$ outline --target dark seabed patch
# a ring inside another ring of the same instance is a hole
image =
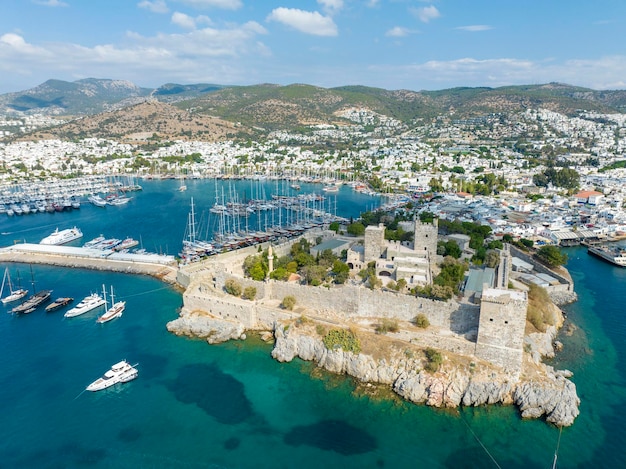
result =
[[[137,441],[141,436],[141,432],[137,428],[133,427],[126,427],[121,429],[117,436],[119,440],[124,442],[131,443]]]
[[[177,377],[168,387],[174,394],[177,400],[184,403],[193,403],[220,422],[224,424],[237,424],[249,419],[253,414],[252,405],[245,395],[243,384],[232,376],[223,372],[214,364],[194,364],[181,367]]]
[[[316,447],[325,450],[334,451],[341,454],[348,455],[366,453],[375,450],[377,447],[376,439],[368,433],[360,429],[338,420],[325,420],[312,425],[294,427],[284,438],[285,443],[292,446],[307,445]]]
[[[241,442],[241,440],[240,439],[235,437],[231,437],[224,442],[223,447],[228,450],[232,450],[236,449],[240,446]]]
[[[64,444],[55,449],[47,450],[42,450],[31,453],[15,461],[15,467],[59,468],[74,467],[90,467],[95,466],[106,458],[106,450],[98,448],[86,448],[78,444]],[[2,467],[6,462],[10,467],[11,463],[4,459]]]

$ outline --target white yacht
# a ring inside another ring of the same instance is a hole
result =
[[[138,377],[138,370],[134,367],[138,365],[132,366],[124,360],[113,365],[110,370],[106,371],[104,375],[93,382],[85,389],[89,391],[97,391],[105,389],[118,383],[125,383]]]
[[[64,315],[64,317],[73,317],[81,315],[86,313],[105,304],[105,300],[97,293],[93,293],[86,297],[79,303],[73,308],[67,311]]]
[[[60,245],[68,243],[72,241],[83,237],[82,231],[76,227],[59,231],[57,227],[54,232],[50,235],[44,238],[40,242],[40,244],[47,245]]]

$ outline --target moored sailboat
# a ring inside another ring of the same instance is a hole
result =
[[[115,302],[113,288],[111,285],[111,307],[107,309],[106,294],[106,290],[103,284],[103,293],[105,304],[105,313],[97,319],[96,323],[104,323],[116,318],[121,317],[125,308],[125,301],[121,301]]]
[[[0,290],[0,301],[4,304],[19,300],[28,294],[28,290],[21,288],[13,289],[8,268],[6,268],[3,279],[2,286]],[[5,285],[8,285],[9,293],[6,297],[2,297],[4,291]]]

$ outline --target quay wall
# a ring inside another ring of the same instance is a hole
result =
[[[176,269],[175,264],[156,263],[135,261],[131,259],[117,259],[109,257],[94,257],[87,255],[65,253],[37,252],[13,246],[7,248],[0,249],[0,261],[7,262],[42,264],[55,266],[119,272],[124,273],[149,275],[162,278],[170,283],[175,283]]]

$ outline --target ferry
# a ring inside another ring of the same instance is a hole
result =
[[[54,232],[50,235],[44,238],[40,242],[40,244],[47,245],[62,245],[83,237],[82,231],[76,227],[59,231],[57,227]]]
[[[64,315],[64,317],[75,317],[84,314],[105,304],[105,300],[97,293],[93,293],[86,297],[73,308],[67,311]]]
[[[626,249],[619,247],[595,246],[588,246],[588,254],[594,255],[599,258],[619,267],[626,267]]]
[[[138,375],[138,370],[135,368],[137,365],[132,366],[124,360],[115,364],[98,379],[87,386],[86,390],[94,392],[105,389],[118,383],[125,383],[135,379]]]

